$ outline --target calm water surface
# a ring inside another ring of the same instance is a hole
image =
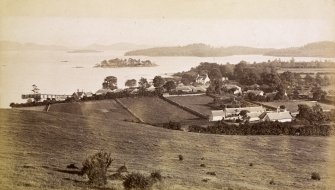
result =
[[[100,62],[105,59],[120,58],[129,58],[123,56],[124,52],[118,51],[109,51],[97,53],[69,53],[62,51],[0,51],[0,108],[8,107],[11,102],[25,102],[21,98],[21,94],[30,93],[32,84],[36,84],[41,89],[41,93],[64,94],[71,94],[78,89],[81,90],[95,92],[101,88],[101,84],[106,76],[112,75],[118,77],[118,86],[122,88],[127,79],[139,79],[143,77],[150,79],[157,75],[168,74],[182,71],[186,71],[202,62],[216,62],[222,64],[228,63],[235,64],[243,60],[250,62],[256,62],[272,60],[277,57],[257,55],[245,55],[221,57],[156,57],[132,56],[130,57],[143,60],[148,59],[159,65],[157,67],[129,68],[92,68],[95,64]],[[322,58],[301,57],[303,58],[295,58],[296,61],[305,60],[305,61],[318,60],[325,60]],[[281,57],[280,60],[290,60],[292,57]]]

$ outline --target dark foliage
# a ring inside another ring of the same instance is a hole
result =
[[[184,158],[182,155],[178,155],[179,160],[182,161]]]
[[[107,182],[107,170],[110,166],[113,160],[111,158],[111,154],[103,151],[101,151],[97,153],[88,157],[83,163],[83,167],[81,171],[81,175],[87,174],[89,181],[90,184],[101,186],[101,185],[105,185]]]
[[[312,136],[328,136],[333,135],[335,131],[334,126],[328,125],[314,125],[296,126],[292,123],[268,122],[253,123],[255,124],[248,123],[237,125],[233,125],[222,123],[218,123],[209,126],[205,128],[197,126],[190,126],[189,129],[190,132],[210,133],[213,134],[236,135],[289,135]]]
[[[174,122],[170,121],[169,123],[165,123],[163,124],[163,128],[165,128],[175,130],[181,130],[181,126],[180,122]]]
[[[313,172],[311,175],[311,179],[316,180],[321,180],[320,174],[316,172]]]
[[[157,182],[158,181],[162,181],[162,176],[160,171],[155,171],[151,173],[150,176],[153,181]]]
[[[151,180],[151,178],[147,177],[140,173],[131,173],[126,176],[124,181],[123,184],[124,188],[128,190],[133,189],[146,190],[151,188],[153,184]]]

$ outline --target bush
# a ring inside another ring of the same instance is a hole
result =
[[[118,168],[117,172],[119,173],[128,172],[126,165],[124,163],[124,165]]]
[[[320,180],[321,179],[319,173],[315,172],[314,171],[311,175],[311,179],[316,180]]]
[[[206,165],[204,164],[200,164],[200,167],[206,167]]]
[[[165,123],[163,124],[163,128],[165,128],[175,130],[181,130],[181,126],[180,122],[174,122],[170,121],[169,123]]]
[[[179,160],[182,161],[184,159],[182,155],[178,155]]]
[[[103,151],[101,151],[97,153],[88,157],[83,163],[83,167],[81,171],[81,175],[87,174],[89,181],[90,184],[99,185],[97,186],[105,185],[107,182],[107,170],[110,166],[113,160],[111,158],[111,154]]]
[[[209,175],[216,176],[216,173],[214,172],[208,172],[205,174]]]
[[[161,171],[155,171],[151,173],[150,176],[153,181],[157,182],[158,181],[162,181],[162,176],[160,172]]]
[[[125,181],[123,183],[124,188],[128,190],[133,189],[137,189],[144,190],[149,189],[151,188],[153,184],[151,180],[147,177],[140,173],[130,173],[132,174],[128,174],[125,178]]]
[[[275,185],[274,179],[271,179],[270,183],[269,181],[269,184],[274,185]]]

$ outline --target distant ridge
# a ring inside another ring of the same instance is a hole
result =
[[[64,50],[68,50],[68,48],[64,46],[52,45],[44,45],[33,43],[23,43],[8,41],[0,41],[0,50]]]
[[[223,56],[240,55],[258,55],[281,56],[304,57],[335,57],[335,42],[327,41],[317,42],[307,44],[301,47],[286,48],[282,49],[266,48],[257,48],[240,46],[220,47],[215,48],[208,45],[202,43],[194,44],[183,46],[161,47],[129,51],[124,54],[127,56],[186,56],[209,57]]]

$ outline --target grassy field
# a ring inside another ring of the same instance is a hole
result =
[[[301,104],[305,104],[311,107],[315,105],[317,103],[314,101],[310,101],[296,100],[293,100],[289,101],[284,101],[266,102],[258,102],[258,103],[276,108],[280,106],[281,105],[285,105],[286,109],[291,112],[293,113],[298,111],[298,105]],[[327,104],[321,103],[318,102],[318,103],[324,110],[328,110],[335,109],[335,106]]]
[[[51,112],[40,112],[16,110],[0,110],[0,185],[2,189],[86,189],[84,184],[87,179],[70,173],[66,166],[74,162],[79,167],[85,157],[102,149],[110,151],[114,160],[108,174],[114,173],[117,168],[125,163],[131,172],[139,172],[147,174],[154,170],[160,170],[164,178],[158,189],[226,189],[230,187],[234,189],[252,189],[256,190],[271,189],[332,189],[335,184],[335,137],[263,136],[226,136],[191,133],[164,129],[141,124],[61,113]],[[121,182],[108,180],[108,188],[122,189]],[[311,172],[320,172],[321,181],[310,180]],[[184,161],[178,161],[178,154],[183,154]],[[205,174],[208,172],[215,172],[216,176]],[[273,179],[275,184],[268,183]],[[203,163],[207,167],[199,167]],[[207,182],[201,181],[208,178]],[[253,162],[253,166],[248,165]]]
[[[205,95],[201,95],[197,96],[178,96],[166,97],[169,99],[177,103],[193,110],[204,115],[209,116],[211,113],[211,109],[207,104],[212,102],[213,100],[214,99],[210,97]]]
[[[24,110],[39,111],[44,111],[44,110],[46,106],[32,106],[30,107],[25,107],[13,108],[16,109]]]
[[[100,101],[78,102],[71,103],[57,104],[50,105],[49,112],[61,112],[74,114],[78,115],[89,116],[107,118],[113,118],[117,120],[129,120],[137,121],[137,119],[133,116],[119,104],[114,100],[100,100]]]
[[[157,97],[142,97],[138,98],[122,98],[118,100],[123,104],[133,113],[138,117],[141,118],[144,122],[154,124],[161,123],[165,123],[171,121],[186,122],[198,119],[198,117],[188,112]]]

